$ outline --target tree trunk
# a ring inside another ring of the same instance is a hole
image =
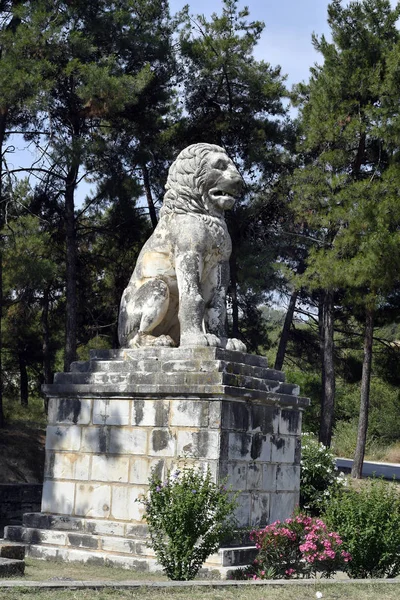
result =
[[[66,319],[65,342],[64,371],[68,371],[71,363],[75,360],[76,356],[77,338],[77,297],[76,293],[77,289],[76,282],[77,259],[76,240],[76,226],[74,208],[74,196],[78,172],[78,167],[74,165],[69,169],[66,183],[65,200],[66,251]]]
[[[153,229],[154,230],[156,228],[158,221],[151,190],[149,173],[146,164],[143,163],[141,168],[142,170],[143,180],[145,192],[149,210],[150,217]]]
[[[334,414],[335,390],[334,351],[334,296],[333,292],[329,290],[322,291],[322,300],[320,308],[320,337],[322,368],[322,387],[321,410],[321,418],[319,436],[319,441],[329,448],[331,444]]]
[[[3,376],[2,353],[2,327],[3,305],[3,286],[2,288],[3,280],[3,236],[0,236],[0,428],[4,427],[5,423],[3,408]],[[4,215],[3,202],[3,148],[6,130],[7,110],[0,110],[0,212],[0,228],[2,228],[4,224],[3,213]]]
[[[43,371],[43,380],[45,384],[52,384],[51,354],[50,356],[50,332],[48,316],[49,316],[49,288],[46,288],[44,292],[42,304],[42,312],[41,319],[42,329],[42,333]]]
[[[230,293],[232,301],[232,337],[237,338],[239,337],[239,311],[237,295],[237,270],[236,253],[234,248],[230,258]]]
[[[369,402],[372,358],[373,335],[374,325],[374,313],[373,309],[367,309],[365,328],[364,347],[364,352],[361,387],[360,410],[358,428],[357,441],[351,474],[353,478],[361,479],[362,475],[362,470],[365,452],[366,440],[368,424]]]
[[[2,286],[3,280],[3,262],[2,247],[0,248],[0,428],[4,428],[5,422],[3,407],[3,378],[2,355],[2,326],[3,304],[3,290]],[[3,242],[1,235],[0,241],[1,247],[3,243]],[[1,189],[1,182],[0,184],[0,191]],[[0,192],[0,199],[1,197],[1,190]],[[1,156],[0,161],[1,163]]]
[[[283,365],[288,341],[290,332],[290,328],[292,323],[298,295],[298,291],[296,289],[291,295],[287,312],[285,318],[277,352],[274,368],[278,370],[282,370]]]
[[[26,361],[23,352],[18,352],[19,365],[20,373],[20,400],[22,406],[28,406],[28,399],[29,395],[28,388],[28,378]]]
[[[50,334],[48,317],[49,311],[49,288],[46,288],[44,292],[42,306],[41,325],[42,323],[42,340],[43,362],[43,382],[46,384],[51,384],[52,382],[51,355],[50,357]],[[48,398],[45,396],[44,403],[44,408],[47,415],[48,412]]]

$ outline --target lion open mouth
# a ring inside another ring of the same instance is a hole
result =
[[[219,188],[213,188],[209,190],[209,195],[213,203],[217,203],[221,206],[228,207],[232,207],[237,199],[238,195],[230,191]]]

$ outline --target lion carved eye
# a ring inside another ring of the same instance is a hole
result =
[[[227,168],[227,162],[226,160],[222,158],[219,158],[211,162],[211,167],[218,170],[226,170]]]

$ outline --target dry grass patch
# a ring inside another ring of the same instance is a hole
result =
[[[296,585],[280,586],[249,586],[222,588],[215,587],[208,588],[200,587],[175,589],[167,588],[162,589],[142,588],[130,590],[107,589],[99,590],[31,590],[26,588],[12,589],[0,589],[0,600],[167,600],[220,600],[273,600],[311,600],[317,598],[316,593],[321,592],[321,600],[398,600],[400,591],[400,584],[375,583],[367,584],[323,584],[316,582],[305,586]]]

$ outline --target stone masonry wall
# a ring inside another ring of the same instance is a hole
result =
[[[2,537],[5,525],[17,525],[22,524],[22,518],[24,513],[31,512],[35,512],[40,510],[42,494],[42,484],[0,484],[0,537]]]
[[[156,469],[162,479],[167,469],[178,467],[183,457],[204,467],[209,466],[216,481],[228,477],[232,489],[240,492],[237,516],[241,526],[262,526],[271,521],[288,516],[298,502],[300,449],[301,411],[293,407],[286,408],[264,400],[217,398],[92,398],[52,398],[49,404],[49,423],[46,438],[46,460],[42,507],[42,513],[117,522],[130,522],[131,527],[139,526],[143,513],[142,505],[134,500],[146,492],[151,469]]]

